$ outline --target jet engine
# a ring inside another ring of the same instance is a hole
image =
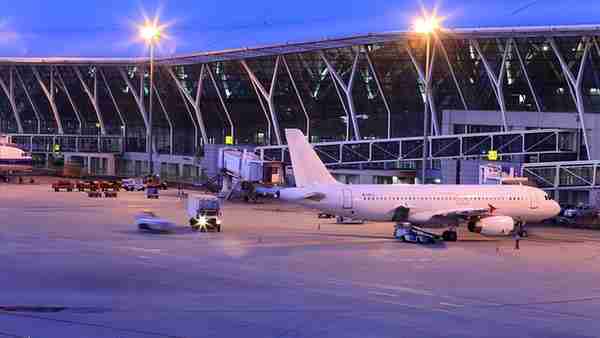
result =
[[[487,217],[474,221],[469,222],[468,227],[469,231],[476,233],[479,233],[483,235],[494,236],[506,236],[511,234],[514,229],[515,225],[514,218],[507,216],[490,216],[492,217]]]

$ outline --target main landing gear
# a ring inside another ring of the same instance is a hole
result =
[[[444,241],[451,242],[456,242],[458,238],[456,228],[455,226],[451,226],[450,228],[442,233],[442,238]]]
[[[522,238],[527,238],[528,236],[528,232],[526,228],[526,224],[523,222],[519,221],[517,222],[516,222],[514,231],[517,234]]]

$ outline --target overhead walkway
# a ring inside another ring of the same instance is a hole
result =
[[[587,190],[591,188],[600,188],[600,161],[570,161],[568,162],[532,163],[523,165],[523,175],[527,177],[539,187],[548,190]]]
[[[487,157],[491,150],[496,151],[500,159],[504,156],[575,153],[577,145],[577,135],[575,130],[549,129],[540,130],[524,130],[505,132],[448,135],[428,137],[427,146],[427,159],[466,159]],[[409,161],[419,161],[423,159],[423,153],[424,137],[410,137],[408,138],[378,139],[370,140],[317,143],[313,145],[317,153],[326,165],[347,165]],[[291,162],[287,146],[263,146],[255,149],[261,160]]]
[[[105,135],[90,135],[42,134],[6,134],[9,142],[17,145],[24,150],[32,153],[43,154],[47,154],[55,152],[68,153],[91,153],[118,154],[123,152],[123,137],[116,135],[107,136]]]

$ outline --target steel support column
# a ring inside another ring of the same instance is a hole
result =
[[[54,77],[53,73],[54,67],[50,65],[50,81],[49,88],[43,81],[36,66],[31,66],[32,71],[46,97],[47,98],[54,116],[55,121],[57,125],[58,134],[64,134],[64,131],[62,123],[59,112],[54,99],[55,94],[54,85]]]
[[[264,104],[261,97],[261,94],[255,83],[251,81],[251,84],[254,90],[256,95],[259,102],[259,104],[265,116],[267,124],[267,135],[269,146],[271,143],[271,133],[272,127],[271,123],[267,109]]]
[[[177,87],[179,93],[187,112],[194,129],[194,153],[197,153],[198,149],[198,127],[195,121],[194,113],[192,111],[189,106],[192,105],[187,100],[184,93],[183,89]]]
[[[515,40],[514,39],[510,39],[510,40],[514,46],[515,52],[519,61],[521,68],[527,82],[535,103],[538,112],[542,112],[541,106],[539,102],[539,100],[529,76],[526,65],[523,58],[520,52],[519,47]]]
[[[93,82],[93,87],[91,91],[89,87],[84,80],[80,70],[78,66],[74,66],[73,69],[92,105],[96,114],[98,122],[100,126],[101,134],[106,135],[105,123],[100,110],[98,101],[97,92],[97,71],[94,71]]]
[[[65,82],[60,72],[60,69],[57,69],[57,77],[59,82],[59,86],[63,91],[67,97],[68,100],[73,110],[77,120],[78,120],[79,130],[79,134],[82,134],[83,125],[83,121],[81,117],[81,114],[76,104],[72,98]]]
[[[308,140],[310,140],[310,118],[306,108],[299,91],[297,86],[293,75],[285,57],[285,55],[282,55],[281,58],[290,79],[291,83],[296,95],[302,110],[305,116],[306,122],[306,127],[305,134]]]
[[[122,132],[122,136],[126,137],[126,122],[120,109],[114,96],[106,77],[102,69],[103,68],[97,67],[97,70],[100,74],[102,78],[104,84],[110,97],[113,104],[121,122]]]
[[[168,123],[169,127],[169,139],[170,155],[174,155],[173,154],[174,130],[172,121],[165,106],[158,90],[157,86],[154,86],[154,92],[157,98],[157,100],[161,108]]]
[[[361,134],[356,115],[354,102],[352,92],[354,85],[354,80],[361,51],[359,49],[355,55],[351,70],[350,79],[346,84],[326,57],[323,51],[318,52],[326,65],[333,78],[339,85],[341,87],[345,94],[349,112],[350,114],[350,119],[354,133],[354,140],[361,140]]]
[[[202,90],[203,82],[205,74],[205,66],[203,63],[201,66],[200,73],[197,85],[198,90],[194,99],[187,90],[183,86],[173,71],[171,67],[166,68],[169,74],[185,98],[193,108],[195,113],[197,122],[200,129],[202,139],[204,144],[208,144],[208,138],[206,128],[203,119],[202,113],[200,107],[200,101],[202,94]]]
[[[506,115],[506,106],[503,91],[503,87],[505,75],[506,61],[511,49],[512,45],[510,40],[507,41],[501,62],[501,67],[498,75],[495,71],[494,71],[483,53],[477,40],[471,39],[471,44],[475,49],[480,57],[490,81],[492,88],[497,99],[497,102],[501,112],[504,131],[508,131],[508,125]]]
[[[446,49],[442,41],[439,37],[438,34],[434,33],[434,45],[437,44],[441,50],[448,67],[450,73],[452,77],[456,87],[458,93],[462,103],[465,110],[468,110],[468,106],[464,97],[464,95],[460,86],[454,70],[454,66],[450,60]]]
[[[593,43],[596,51],[598,55],[599,58],[600,56],[600,46],[598,42],[597,38],[592,38]]]
[[[582,92],[582,85],[585,67],[588,57],[590,48],[592,44],[588,37],[583,37],[584,49],[577,76],[576,78],[564,59],[557,46],[554,38],[549,38],[548,40],[561,66],[563,73],[569,84],[574,90],[572,95],[575,102],[581,129],[586,149],[587,159],[591,160],[591,151],[584,120],[585,110]]]
[[[283,144],[276,109],[274,102],[274,94],[281,57],[279,54],[276,58],[272,78],[271,84],[268,92],[263,85],[250,68],[245,60],[241,60],[240,62],[243,67],[246,71],[255,87],[260,93],[263,97],[267,103],[268,108],[272,122],[273,130],[274,130],[277,143],[279,145]]]
[[[379,77],[372,61],[369,53],[367,51],[365,54],[369,67],[374,79],[380,95],[381,95],[382,100],[387,113],[387,138],[391,138],[391,110],[384,92],[380,82]]]
[[[118,70],[126,84],[130,90],[129,91],[132,95],[138,107],[139,112],[142,117],[146,130],[146,134],[148,135],[150,127],[149,125],[148,116],[147,117],[145,106],[143,102],[143,97],[141,96],[142,92],[140,90],[140,94],[136,93],[135,87],[133,86],[131,81],[123,69],[119,66]],[[150,144],[146,144],[147,148],[151,146]],[[142,76],[139,77],[143,78]]]
[[[41,135],[41,119],[39,111],[35,103],[32,98],[28,88],[27,87],[18,69],[15,69],[15,73],[22,87],[29,102],[31,106],[37,121],[37,133]]]
[[[212,84],[215,89],[217,95],[220,103],[225,113],[225,114],[230,126],[230,134],[234,141],[235,139],[235,128],[228,108],[224,100],[220,89],[217,83],[211,68],[210,65],[206,65],[209,76]]]
[[[347,118],[346,125],[346,135],[345,140],[348,141],[350,140],[350,133],[351,117],[346,106],[346,104],[344,104],[344,99],[340,90],[338,83],[332,75],[332,83],[336,91],[336,92],[341,104]]]
[[[406,50],[417,73],[419,80],[423,85],[425,89],[424,100],[425,112],[428,107],[432,117],[431,120],[431,126],[433,130],[433,135],[439,135],[439,128],[438,123],[437,110],[434,99],[431,86],[433,72],[433,68],[435,59],[436,51],[435,45],[434,43],[431,51],[431,55],[428,66],[429,70],[427,75],[423,70],[422,67],[416,58],[412,50],[408,45],[406,48]]]
[[[13,68],[11,65],[9,68],[9,81],[8,86],[2,77],[0,77],[0,86],[9,100],[9,103],[13,112],[17,127],[19,133],[24,133],[21,119],[16,103],[14,92],[14,73]]]

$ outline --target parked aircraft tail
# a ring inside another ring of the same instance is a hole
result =
[[[304,134],[299,129],[286,129],[285,132],[291,158],[296,185],[298,187],[305,187],[320,184],[333,184],[338,183],[331,175],[312,147],[308,142]]]

